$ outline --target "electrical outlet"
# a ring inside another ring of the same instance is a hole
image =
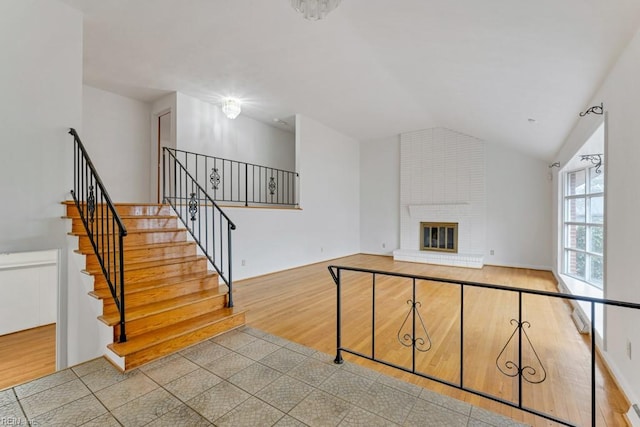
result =
[[[495,252],[492,248],[490,251],[490,255],[494,255]]]
[[[244,259],[241,260],[241,265],[244,266],[246,266],[246,260]]]
[[[630,340],[628,338],[627,340],[626,347],[626,351],[628,359],[631,360],[632,358],[632,344]]]
[[[386,248],[386,243],[382,243],[382,248]]]
[[[322,248],[324,247],[320,247],[320,252],[322,253],[324,249]]]

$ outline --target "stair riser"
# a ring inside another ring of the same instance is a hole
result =
[[[219,296],[172,309],[164,312],[138,319],[126,322],[126,331],[128,339],[132,339],[138,335],[155,330],[161,329],[170,325],[209,313],[225,307],[226,301],[226,295],[224,294]],[[119,326],[114,326],[114,332],[117,337],[120,333]]]
[[[130,233],[123,238],[125,248],[138,246],[157,243],[161,243],[182,242],[186,241],[186,230],[179,231],[164,231],[140,233]],[[89,253],[93,250],[89,237],[85,235],[80,235],[78,247],[80,252]]]
[[[214,289],[218,287],[218,280],[217,276],[204,279],[196,279],[169,286],[163,286],[139,292],[136,292],[130,295],[125,294],[125,301],[126,307],[130,309],[142,305],[147,304],[151,301],[156,302],[170,299],[190,294],[190,293]],[[114,314],[118,312],[116,305],[112,298],[103,299],[103,314],[107,315]]]
[[[205,258],[185,262],[162,265],[132,270],[127,270],[125,263],[124,283],[137,283],[162,277],[171,277],[184,274],[188,274],[203,273],[207,271],[207,262]],[[100,287],[107,286],[106,280],[103,274],[95,274],[94,289],[100,289]]]
[[[188,245],[171,246],[134,250],[125,250],[124,255],[125,265],[130,262],[151,261],[176,258],[196,255],[196,243]],[[93,253],[86,255],[86,270],[94,271],[101,267],[95,254]]]
[[[139,230],[144,230],[168,228],[177,228],[178,224],[177,218],[124,218],[122,221],[125,228],[128,232]],[[113,234],[114,230],[118,230],[117,225],[115,221],[107,220],[103,220],[100,218],[95,218],[92,224],[90,221],[90,229],[95,233],[108,233]],[[72,233],[85,233],[85,229],[84,225],[80,219],[72,219]]]
[[[116,210],[120,216],[140,215],[144,216],[157,215],[165,216],[174,214],[172,210],[168,205],[160,206],[148,205],[150,206],[142,205],[120,205],[116,204]],[[67,205],[66,213],[68,217],[78,217],[79,215],[75,205]],[[97,204],[96,207],[96,212],[101,212],[101,205]]]
[[[215,323],[186,335],[174,339],[145,349],[125,357],[125,370],[128,371],[144,364],[162,357],[176,352],[203,341],[244,325],[245,321],[245,317],[244,313],[240,313],[222,321]]]

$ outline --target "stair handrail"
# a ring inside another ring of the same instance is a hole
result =
[[[212,188],[207,190],[214,200],[235,203],[243,203],[246,207],[251,204],[297,206],[299,205],[297,192],[298,188],[297,181],[301,175],[297,172],[274,167],[183,150],[171,148],[176,156],[186,168],[195,174],[195,180],[206,188],[210,182]]]
[[[231,232],[237,228],[235,224],[186,168],[177,158],[175,149],[163,146],[163,202],[169,203],[211,264],[228,287],[228,296],[227,307],[233,307],[232,286],[232,245]],[[224,222],[226,222],[226,239],[222,232]],[[224,268],[225,260],[224,253],[225,246],[227,255],[226,260],[226,273]],[[211,219],[208,213],[208,205],[212,208]],[[218,225],[218,239],[216,239],[216,221]],[[184,190],[184,196],[177,194]],[[213,238],[209,241],[210,231]],[[201,209],[203,201],[205,209]],[[202,232],[204,222],[204,237]],[[184,203],[178,204],[178,200]],[[211,230],[208,229],[211,222]]]
[[[123,239],[127,234],[126,228],[77,132],[74,128],[70,128],[69,133],[74,137],[74,188],[70,191],[86,231],[119,313],[119,342],[126,342],[125,317],[125,292]]]

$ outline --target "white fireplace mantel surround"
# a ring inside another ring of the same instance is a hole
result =
[[[473,214],[469,212],[474,208],[472,202],[451,202],[453,203],[407,205],[409,228],[414,230],[413,237],[409,236],[403,241],[409,246],[394,251],[394,259],[399,261],[416,262],[474,268],[482,268],[484,264],[484,256],[480,253],[473,253],[473,241],[478,238],[478,229],[474,227]],[[454,253],[420,250],[420,222],[451,222],[458,223],[458,253]]]
[[[485,230],[486,226],[485,211],[485,151],[484,142],[472,137],[442,128],[401,134],[400,248],[394,251],[394,259],[400,261],[418,262],[474,268],[482,268],[484,264]],[[458,253],[454,253],[420,250],[420,222],[451,222],[458,223]]]

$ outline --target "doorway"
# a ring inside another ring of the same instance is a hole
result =
[[[157,136],[158,134],[157,143],[157,203],[162,203],[161,187],[162,183],[162,146],[170,146],[171,142],[171,110],[162,114],[157,117]]]

